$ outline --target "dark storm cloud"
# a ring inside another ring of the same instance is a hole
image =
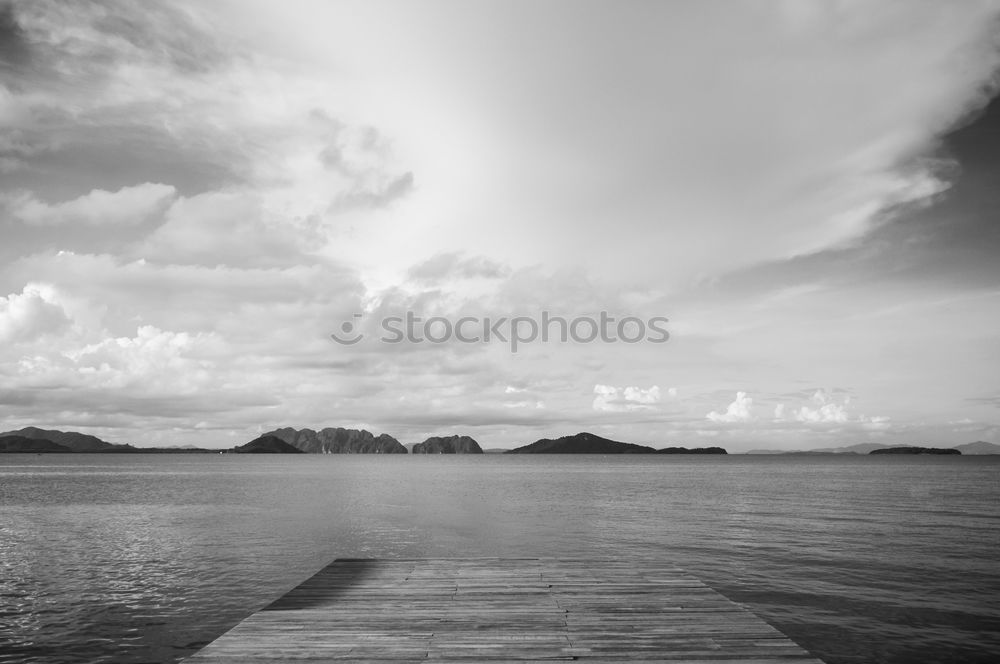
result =
[[[236,139],[192,113],[173,114],[168,106],[196,104],[206,76],[221,76],[240,56],[230,49],[224,37],[197,16],[169,3],[135,3],[111,1],[68,3],[34,0],[4,4],[0,10],[0,66],[8,96],[0,136],[0,166],[5,174],[0,190],[36,190],[47,200],[71,198],[97,188],[141,182],[175,182],[182,194],[197,192],[246,179],[248,155]]]
[[[1000,157],[1000,96],[965,119],[964,123],[941,137],[938,150],[931,157],[944,165],[939,170],[947,175],[951,186],[930,201],[893,211],[862,241],[782,261],[776,261],[732,274],[704,285],[696,294],[707,299],[721,293],[730,296],[756,292],[769,285],[799,283],[813,279],[820,279],[824,288],[858,287],[870,292],[873,284],[880,283],[902,289],[915,288],[922,284],[954,287],[993,288],[1000,277],[1000,263],[996,259],[1000,249]],[[887,297],[897,292],[886,288]]]
[[[17,20],[13,6],[9,3],[0,4],[0,70],[10,68],[12,69],[22,67],[30,60],[30,48],[25,34]]]
[[[12,3],[6,6],[4,24],[18,27],[16,34],[24,45],[29,39],[34,47],[35,60],[45,67],[45,73],[70,83],[110,75],[116,64],[125,62],[130,64],[149,63],[186,73],[198,73],[223,64],[228,58],[209,32],[209,27],[191,14],[167,3],[136,3],[113,0],[104,0],[80,3],[54,2],[50,0],[32,0]]]

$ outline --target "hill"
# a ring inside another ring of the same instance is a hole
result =
[[[3,435],[0,439],[0,453],[71,453],[73,450],[65,446],[53,442],[49,440],[30,438],[18,435]]]
[[[976,442],[958,445],[953,448],[958,450],[964,455],[996,455],[1000,454],[1000,445],[983,441],[976,441]]]
[[[411,450],[412,454],[484,454],[478,442],[468,436],[453,435],[445,437],[431,437],[413,446]]]
[[[566,436],[555,439],[541,439],[533,443],[505,452],[509,454],[647,454],[657,452],[653,448],[629,443],[610,440],[585,431],[571,436]]]
[[[108,451],[114,450],[117,446],[93,436],[76,432],[65,432],[57,430],[46,430],[35,427],[26,427],[19,430],[0,433],[0,438],[18,436],[28,439],[48,441],[67,448],[73,452],[85,452]]]
[[[283,440],[277,437],[269,435],[264,435],[232,450],[233,453],[242,454],[259,454],[263,453],[272,454],[284,454],[288,453],[293,454],[299,454],[303,453],[303,451],[289,444]]]

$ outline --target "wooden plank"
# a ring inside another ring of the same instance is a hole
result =
[[[184,661],[195,664],[332,661],[389,662],[573,661],[600,662],[655,661],[725,664],[817,664],[818,660],[754,614],[675,567],[654,561],[608,561],[584,559],[481,558],[473,559],[339,559]]]

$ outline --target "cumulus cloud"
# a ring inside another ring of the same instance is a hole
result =
[[[754,421],[755,417],[752,411],[753,399],[748,396],[746,392],[740,391],[736,393],[736,399],[729,404],[725,412],[721,413],[713,410],[706,415],[706,418],[714,422],[723,423],[737,423]]]
[[[845,397],[842,403],[835,402],[825,390],[817,390],[810,399],[815,407],[803,406],[798,409],[794,416],[797,421],[807,423],[842,423],[847,422],[848,418],[846,407],[849,402],[849,397]]]
[[[592,392],[596,395],[593,401],[592,408],[597,411],[612,412],[630,412],[653,409],[660,401],[661,397],[660,388],[655,385],[647,389],[632,386],[624,387],[617,387],[609,385],[596,384]]]
[[[49,284],[29,283],[23,289],[21,293],[13,293],[0,299],[0,343],[13,343],[26,340],[31,340],[43,335],[60,333],[71,324],[70,318],[60,302],[56,289]]]
[[[75,199],[53,204],[46,203],[27,193],[7,197],[7,207],[11,215],[24,223],[39,226],[74,224],[101,226],[137,225],[160,216],[175,198],[176,190],[173,186],[156,183],[144,183],[139,185],[123,187],[114,192],[96,189]]]
[[[809,404],[799,406],[786,416],[786,404],[780,403],[775,407],[773,423],[796,422],[808,425],[833,426],[846,425],[859,426],[870,431],[882,431],[891,427],[891,418],[884,416],[867,416],[863,414],[853,416],[850,412],[851,396],[845,392],[839,395],[837,390],[831,393],[821,388],[814,391],[808,398]]]
[[[889,429],[891,426],[891,418],[884,416],[875,416],[869,417],[862,415],[858,417],[864,429],[875,431],[883,431]]]
[[[134,337],[115,337],[64,352],[63,356],[71,362],[72,370],[92,388],[121,388],[137,386],[144,390],[161,388],[179,394],[189,393],[210,380],[213,364],[209,359],[196,357],[200,348],[204,355],[204,347],[212,341],[211,335],[197,335],[160,329],[148,324],[138,328]]]
[[[511,408],[522,408],[545,409],[545,404],[541,401],[533,401],[524,400],[520,401],[509,401],[503,403],[504,407]]]

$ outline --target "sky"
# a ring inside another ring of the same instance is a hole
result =
[[[412,444],[432,435],[470,434],[485,448],[508,447],[582,431],[655,447],[720,445],[728,449],[814,449],[868,442],[946,446],[980,440],[1000,443],[1000,100],[1000,2],[855,1],[717,2],[224,0],[155,2],[7,0],[0,8],[0,431],[31,425],[92,433],[112,442],[228,448],[281,426],[365,428]],[[522,333],[544,315],[569,320],[615,318],[634,342],[551,338],[517,344],[480,334],[445,338],[444,325],[521,317]],[[440,340],[386,342],[386,322],[408,314],[437,327],[417,328]],[[667,340],[635,331],[662,318]]]

